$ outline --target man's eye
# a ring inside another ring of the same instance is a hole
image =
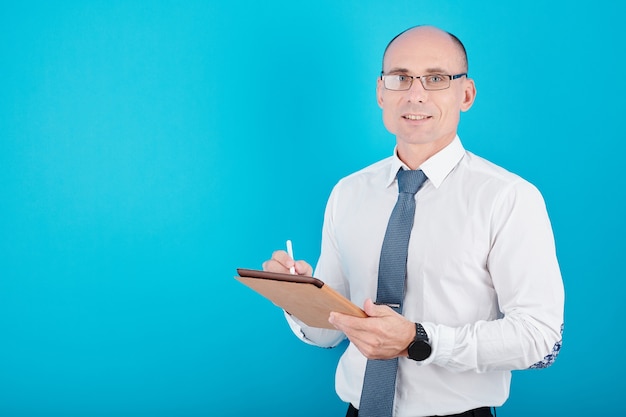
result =
[[[436,83],[434,84],[444,81],[444,77],[441,75],[432,75],[428,77],[428,82],[431,83]]]
[[[407,82],[409,79],[409,77],[405,75],[397,75],[397,78],[399,82]]]

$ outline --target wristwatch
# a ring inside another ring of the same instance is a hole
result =
[[[428,358],[431,354],[432,350],[427,333],[423,327],[420,323],[415,323],[416,327],[416,334],[414,339],[408,347],[408,358],[417,361],[422,361]]]

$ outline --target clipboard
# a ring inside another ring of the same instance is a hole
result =
[[[314,277],[270,272],[239,268],[237,271],[239,275],[235,279],[257,292],[306,324],[313,327],[331,329],[336,330],[328,321],[329,316],[332,311],[338,312],[358,317],[368,317],[365,312],[342,295],[331,288],[322,281]]]

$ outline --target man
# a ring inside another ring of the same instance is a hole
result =
[[[395,386],[392,376],[390,415],[401,417],[441,415],[491,415],[490,407],[502,405],[509,395],[511,370],[550,366],[560,349],[563,318],[564,293],[551,228],[542,197],[536,188],[521,178],[465,150],[456,134],[461,112],[469,110],[477,93],[473,79],[468,78],[465,48],[455,36],[433,27],[418,26],[401,33],[389,43],[383,58],[383,71],[377,82],[377,98],[386,128],[397,137],[394,155],[341,180],[332,191],[325,213],[320,257],[315,275],[362,307],[369,317],[363,319],[332,312],[329,321],[337,330],[314,329],[286,315],[295,334],[308,343],[331,348],[347,337],[350,342],[337,367],[336,390],[341,399],[349,403],[348,416],[378,415],[370,407],[376,407],[387,385],[369,370],[370,365],[395,363]],[[389,225],[398,196],[399,170],[420,170],[426,179],[416,195],[405,264],[400,268],[406,275],[401,303],[375,304],[380,293],[383,260]],[[304,261],[294,262],[284,251],[278,251],[262,266],[267,270],[286,273],[293,265],[298,274],[312,275],[313,269]]]

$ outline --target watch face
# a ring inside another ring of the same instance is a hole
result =
[[[422,340],[416,340],[409,346],[408,350],[408,354],[409,358],[413,360],[420,361],[427,359],[430,355],[432,350],[431,346],[426,341]]]

